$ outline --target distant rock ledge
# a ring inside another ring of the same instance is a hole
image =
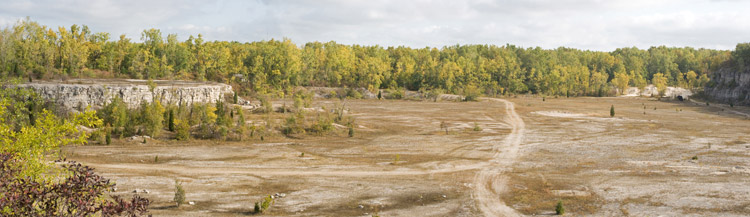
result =
[[[211,103],[224,99],[225,95],[234,93],[230,85],[212,82],[177,81],[169,80],[153,80],[156,85],[152,92],[147,80],[123,79],[75,79],[63,81],[37,81],[18,85],[19,87],[34,89],[41,97],[73,110],[80,111],[88,106],[99,108],[109,103],[116,97],[120,97],[129,107],[134,108],[140,105],[142,101],[149,102],[157,98],[162,104],[189,105],[196,103]]]

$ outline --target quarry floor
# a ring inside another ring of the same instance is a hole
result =
[[[563,202],[569,216],[750,216],[750,131],[749,109],[695,102],[659,101],[654,98],[619,97],[601,98],[548,98],[519,96],[513,98],[483,99],[478,102],[463,102],[388,100],[345,100],[345,104],[356,121],[355,135],[350,139],[345,128],[323,136],[306,136],[299,138],[273,136],[242,141],[191,140],[186,142],[162,140],[136,141],[117,139],[109,146],[80,146],[63,148],[67,157],[93,167],[101,174],[117,182],[117,194],[130,195],[136,189],[152,201],[151,212],[155,216],[372,216],[478,216],[551,215],[558,200]],[[277,193],[283,194],[264,214],[252,214],[253,205],[264,197]],[[173,201],[175,180],[182,182],[187,200],[195,203],[176,207]],[[314,101],[313,106],[331,108],[338,100]],[[615,106],[616,117],[609,117],[610,106]],[[276,119],[283,119],[283,114],[273,114]],[[260,114],[249,118],[262,119]]]

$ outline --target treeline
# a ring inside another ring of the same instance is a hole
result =
[[[479,90],[486,95],[500,95],[528,93],[549,95],[592,96],[610,95],[628,86],[642,87],[650,83],[660,86],[703,87],[709,80],[711,74],[734,56],[730,51],[691,48],[653,47],[646,50],[635,48],[622,48],[611,52],[589,51],[562,47],[557,49],[523,48],[512,45],[499,46],[489,45],[459,45],[436,48],[421,48],[344,45],[333,42],[312,42],[299,46],[286,39],[245,43],[221,41],[206,41],[199,35],[180,42],[175,34],[168,34],[165,38],[159,29],[145,30],[141,35],[142,42],[135,42],[123,35],[113,39],[109,33],[94,33],[86,26],[52,29],[27,19],[0,31],[0,72],[2,77],[56,78],[81,77],[208,80],[232,84],[244,94],[253,93],[279,95],[287,93],[296,86],[363,87],[373,91],[380,89],[439,90],[443,92],[461,94],[468,89]]]

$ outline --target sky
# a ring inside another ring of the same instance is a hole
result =
[[[123,34],[135,41],[140,41],[143,29],[158,28],[165,35],[173,33],[181,40],[200,34],[208,41],[218,40],[246,42],[288,38],[299,45],[314,41],[366,45],[422,47],[440,47],[461,44],[487,44],[502,45],[511,44],[524,47],[540,47],[548,49],[562,47],[604,51],[611,51],[617,48],[635,46],[644,49],[658,45],[719,49],[733,49],[737,43],[750,42],[750,1],[736,0],[464,0],[308,0],[240,0],[234,1],[170,0],[0,0],[0,27],[8,27],[27,17],[49,27],[69,26],[73,24],[86,25],[94,32],[109,32],[114,40]]]

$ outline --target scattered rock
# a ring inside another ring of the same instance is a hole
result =
[[[145,189],[144,190],[143,188],[142,193],[148,194],[151,192],[149,190]]]
[[[358,204],[358,208],[363,209],[364,207],[364,206],[360,204],[359,206]]]
[[[195,202],[193,201],[189,201],[188,204],[191,205],[195,205]]]
[[[445,195],[441,195],[442,198],[447,198],[447,196]]]

